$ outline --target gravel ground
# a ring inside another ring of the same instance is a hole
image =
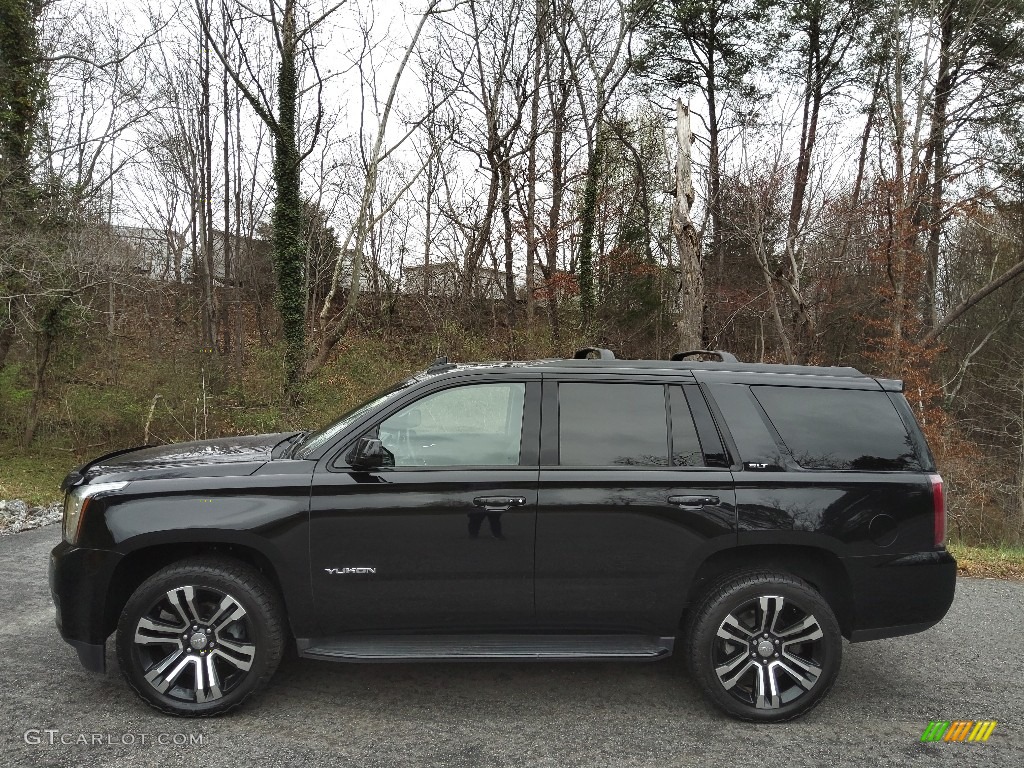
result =
[[[31,506],[24,500],[0,500],[0,535],[18,533],[61,521],[63,509],[61,502],[54,502],[45,506]]]
[[[57,525],[0,539],[0,745],[0,765],[69,766],[342,766],[514,766],[518,767],[739,765],[832,766],[1021,766],[1024,749],[1024,704],[1019,696],[1024,674],[1012,648],[1024,628],[1024,583],[961,578],[953,608],[944,623],[918,636],[845,646],[844,668],[829,698],[803,720],[778,726],[753,726],[726,719],[705,703],[677,660],[653,664],[473,664],[347,665],[287,658],[267,691],[234,715],[210,721],[176,720],[151,711],[124,685],[109,647],[107,676],[88,674],[56,633],[46,580],[47,555],[61,535]],[[930,719],[994,719],[1000,722],[987,744],[920,744],[920,735]]]

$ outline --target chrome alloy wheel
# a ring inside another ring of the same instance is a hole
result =
[[[253,628],[242,605],[232,596],[212,587],[198,586],[181,586],[165,592],[138,621],[134,633],[133,652],[147,682],[159,693],[184,702],[204,703],[219,699],[239,685],[251,669],[256,651]]]
[[[801,608],[794,600],[778,596],[759,596],[746,601],[726,616],[718,628],[712,650],[715,674],[724,689],[740,702],[761,709],[775,709],[793,702],[810,691],[818,681],[825,663],[825,646],[822,629],[814,615]]]

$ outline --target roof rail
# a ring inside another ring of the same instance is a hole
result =
[[[721,362],[735,363],[739,362],[736,356],[729,352],[721,350],[688,350],[690,351],[679,352],[672,355],[670,361],[681,361],[689,357],[697,355],[714,355],[718,357]]]
[[[596,353],[599,360],[612,360],[616,359],[615,354],[609,349],[594,347],[586,347],[576,350],[572,359],[590,359],[591,354]]]

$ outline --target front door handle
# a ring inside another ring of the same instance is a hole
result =
[[[496,496],[489,496],[487,497],[478,497],[474,498],[473,502],[475,506],[482,507],[489,511],[506,511],[512,507],[520,507],[526,505],[526,497]]]
[[[675,495],[668,497],[668,502],[675,506],[688,509],[698,509],[707,506],[714,506],[720,503],[719,497],[715,496],[697,496]]]

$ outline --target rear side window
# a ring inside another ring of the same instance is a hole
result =
[[[775,438],[769,430],[758,404],[751,395],[749,387],[741,384],[712,384],[711,388],[713,396],[724,416],[745,468],[779,470],[784,469],[786,463],[781,449]]]
[[[803,468],[827,470],[922,470],[914,443],[896,410],[883,391],[754,386],[751,390],[798,464]]]
[[[566,382],[558,385],[559,461],[560,466],[612,466],[669,467],[669,438],[664,386],[656,384],[571,383]]]

